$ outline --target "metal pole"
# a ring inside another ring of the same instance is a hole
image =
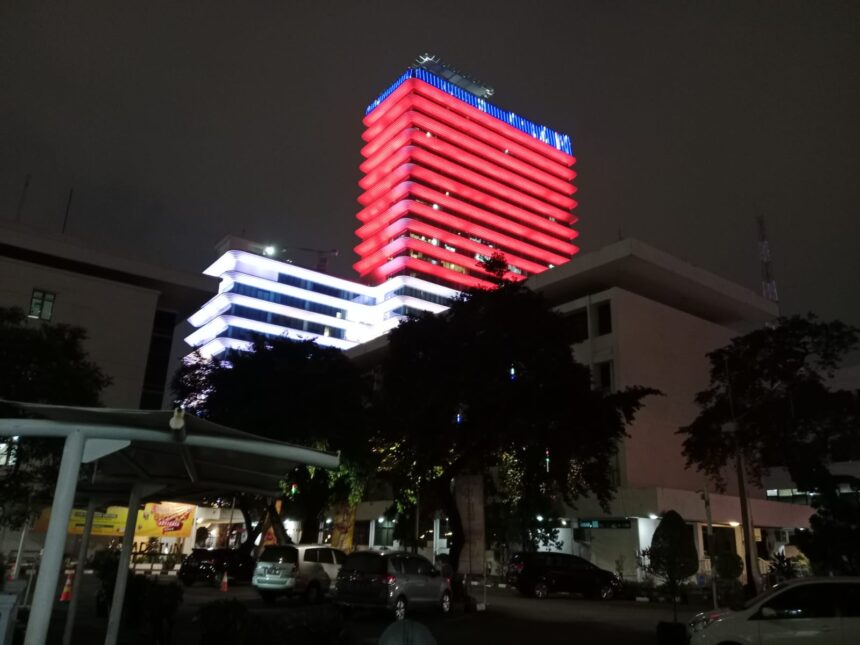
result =
[[[711,508],[709,493],[706,485],[703,489],[703,498],[705,506],[707,526],[708,548],[710,556],[711,566],[711,587],[714,610],[718,609],[717,587],[716,583],[715,562],[715,557],[713,527]]]
[[[130,559],[135,530],[139,504],[141,497],[141,491],[140,484],[135,484],[132,489],[129,497],[127,518],[119,560],[117,573],[111,605],[105,641],[105,645],[116,645],[118,636],[129,570]]]
[[[90,499],[87,506],[85,519],[72,586],[72,593],[68,608],[62,643],[62,645],[71,645],[72,640],[72,635],[82,582],[84,567],[93,521],[96,503],[94,499]]]
[[[62,563],[64,547],[86,438],[81,431],[75,430],[68,435],[65,441],[53,499],[50,521],[44,544],[44,552],[32,601],[32,606],[28,621],[24,645],[44,645],[55,600],[58,579]]]
[[[11,579],[17,579],[20,569],[20,565],[22,557],[24,544],[27,536],[29,532],[30,524],[29,520],[23,525],[22,529],[16,558],[11,574]]]
[[[419,520],[420,512],[419,514],[420,506],[420,494],[418,489],[416,489],[415,517],[415,543],[414,547],[413,552],[417,554],[420,537],[420,524]],[[420,486],[420,479],[419,481],[419,488]]]

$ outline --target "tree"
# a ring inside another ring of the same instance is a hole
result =
[[[463,525],[455,500],[456,477],[470,473],[484,473],[503,462],[515,474],[506,484],[511,503],[522,509],[540,499],[571,503],[580,496],[593,495],[605,506],[614,492],[613,461],[618,442],[650,389],[636,387],[609,394],[592,388],[589,369],[573,360],[564,319],[539,295],[519,285],[508,283],[493,291],[478,290],[455,302],[444,315],[425,315],[406,321],[390,332],[388,352],[379,369],[375,406],[376,436],[373,447],[401,505],[414,504],[417,493],[439,501],[453,531],[451,557],[455,569],[464,543]]]
[[[664,580],[672,597],[674,622],[677,622],[677,596],[680,583],[698,571],[698,554],[691,528],[676,511],[672,510],[665,512],[652,538],[651,546],[641,554],[648,559],[647,571]]]
[[[838,321],[824,322],[811,315],[780,318],[772,325],[733,339],[727,346],[710,353],[710,386],[695,397],[701,412],[691,424],[678,430],[685,435],[684,452],[689,466],[694,464],[712,478],[722,491],[726,488],[721,472],[741,454],[746,467],[743,476],[760,487],[763,475],[773,466],[785,466],[797,488],[819,494],[816,503],[820,506],[836,502],[839,481],[831,475],[828,465],[834,456],[860,439],[860,395],[856,392],[830,389],[827,382],[846,356],[858,347],[858,330]],[[825,528],[839,511],[820,508],[813,535],[819,534],[827,541]],[[722,430],[729,423],[735,431],[728,437]],[[854,541],[856,557],[860,560],[860,543]],[[826,553],[826,544],[822,544],[821,553]]]
[[[112,382],[96,364],[90,361],[84,346],[86,332],[80,327],[29,320],[20,309],[0,308],[0,399],[61,405],[99,406],[101,391]],[[0,437],[0,447],[7,446],[9,460],[14,462],[5,473],[0,469],[0,525],[19,528],[49,503],[53,495],[63,442],[55,439],[32,439],[17,441]]]
[[[343,451],[343,466],[333,473],[324,469],[304,466],[285,474],[281,513],[301,517],[303,529],[302,542],[315,542],[321,514],[333,500],[354,497],[360,493],[365,465],[362,456],[366,454],[364,386],[358,371],[339,349],[321,346],[311,341],[296,341],[285,338],[256,337],[249,351],[233,352],[224,360],[193,357],[180,368],[173,380],[173,390],[177,400],[195,413],[216,422],[270,438],[328,451]],[[249,539],[243,547],[253,547],[251,524],[262,527],[264,516],[276,513],[269,500],[243,494],[236,499],[248,527]]]

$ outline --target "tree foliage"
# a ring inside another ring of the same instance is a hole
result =
[[[818,492],[834,486],[826,465],[840,446],[857,439],[860,428],[860,399],[858,393],[827,388],[827,382],[846,355],[857,347],[859,331],[838,321],[822,322],[812,315],[781,318],[773,325],[733,339],[729,345],[710,353],[710,386],[695,397],[701,412],[692,423],[678,431],[685,435],[684,452],[689,466],[694,464],[724,489],[721,471],[741,450],[745,458],[749,479],[759,485],[763,474],[772,466],[785,466],[799,489]],[[737,423],[733,438],[722,431],[736,417]]]
[[[185,362],[173,379],[173,390],[178,402],[197,414],[216,422],[266,437],[326,451],[341,451],[343,466],[333,473],[324,469],[302,466],[284,475],[284,493],[281,513],[301,518],[303,523],[303,541],[316,541],[316,527],[321,514],[331,501],[358,496],[366,467],[363,455],[367,454],[364,385],[358,371],[340,350],[321,346],[311,341],[296,341],[285,338],[256,337],[249,351],[233,352],[225,359],[206,360],[196,356]],[[258,518],[260,527],[270,508],[266,500],[245,495],[239,498],[247,524]]]
[[[664,580],[673,599],[674,619],[677,623],[677,605],[676,601],[679,584],[685,579],[695,574],[698,570],[698,554],[693,533],[680,515],[673,510],[664,513],[651,541],[651,546],[642,553],[648,560],[647,571]]]
[[[99,406],[101,391],[112,382],[96,364],[89,360],[84,344],[86,333],[81,327],[29,320],[20,309],[0,308],[0,399],[58,405]],[[0,525],[18,528],[51,502],[63,443],[57,439],[29,439],[8,443],[9,438],[0,438],[0,444],[8,445],[15,464],[0,473]],[[10,409],[9,414],[18,414]]]
[[[456,565],[463,542],[463,529],[452,491],[452,480],[463,473],[482,473],[504,461],[513,476],[508,479],[506,491],[513,505],[525,505],[538,498],[571,503],[581,496],[592,495],[605,505],[614,493],[613,462],[618,443],[650,389],[636,387],[609,394],[593,389],[588,368],[573,361],[565,322],[541,296],[510,282],[493,291],[476,290],[454,303],[444,315],[426,315],[404,322],[389,334],[389,352],[378,373],[375,450],[399,500],[411,504],[419,487],[432,489],[432,496],[440,500],[453,532],[452,562]]]

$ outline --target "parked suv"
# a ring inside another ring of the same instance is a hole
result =
[[[407,610],[422,608],[437,608],[446,615],[451,609],[451,593],[450,580],[442,575],[429,561],[421,556],[400,552],[361,551],[348,555],[339,571],[333,596],[339,605],[352,608],[382,609],[392,611],[398,621],[405,618]]]
[[[714,645],[727,643],[762,644],[780,643],[830,645],[860,643],[860,577],[833,578],[802,578],[780,583],[734,610],[724,609],[700,613],[688,624],[688,634],[692,645]]]
[[[308,602],[315,602],[328,593],[346,556],[343,552],[325,545],[271,545],[264,549],[257,563],[251,584],[259,591],[264,602],[270,603],[275,601],[278,595],[303,594]]]
[[[186,587],[198,582],[203,582],[211,584],[218,584],[222,580],[223,574],[226,570],[229,582],[249,582],[254,568],[254,561],[252,557],[244,552],[230,549],[209,549],[195,549],[183,560],[178,573],[179,578]]]
[[[615,596],[621,587],[620,581],[615,574],[602,569],[582,558],[567,554],[543,552],[518,552],[513,555],[509,564],[506,578],[508,583],[518,589],[521,593],[542,599],[554,592],[580,593],[592,598],[607,600]]]

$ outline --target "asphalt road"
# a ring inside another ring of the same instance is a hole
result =
[[[490,589],[487,593],[487,611],[467,614],[460,605],[447,617],[431,611],[413,613],[408,617],[427,625],[440,645],[471,645],[483,643],[503,644],[546,645],[577,643],[606,645],[614,643],[654,645],[656,624],[661,620],[671,620],[671,606],[623,601],[602,602],[562,596],[541,600],[522,597],[516,591]],[[340,618],[333,608],[324,604],[309,608],[298,600],[280,599],[274,607],[264,605],[252,587],[234,585],[226,594],[213,587],[195,586],[184,591],[184,601],[177,619],[173,643],[184,645],[201,643],[201,624],[195,619],[201,607],[215,600],[234,598],[247,605],[252,616],[299,617],[312,616],[313,620],[335,621]],[[391,622],[389,615],[373,613],[355,613],[337,627],[342,636],[337,645],[369,645],[377,643],[380,635]],[[79,617],[76,623],[74,643],[99,643],[103,640],[106,621],[94,616],[95,581],[89,576],[85,579]],[[147,632],[125,630],[119,642],[129,645],[140,645],[153,642]],[[50,643],[58,643],[65,617],[65,606],[58,605],[52,624]],[[698,610],[684,606],[679,608],[679,619],[685,620]],[[480,597],[480,588],[472,587],[472,593]]]

